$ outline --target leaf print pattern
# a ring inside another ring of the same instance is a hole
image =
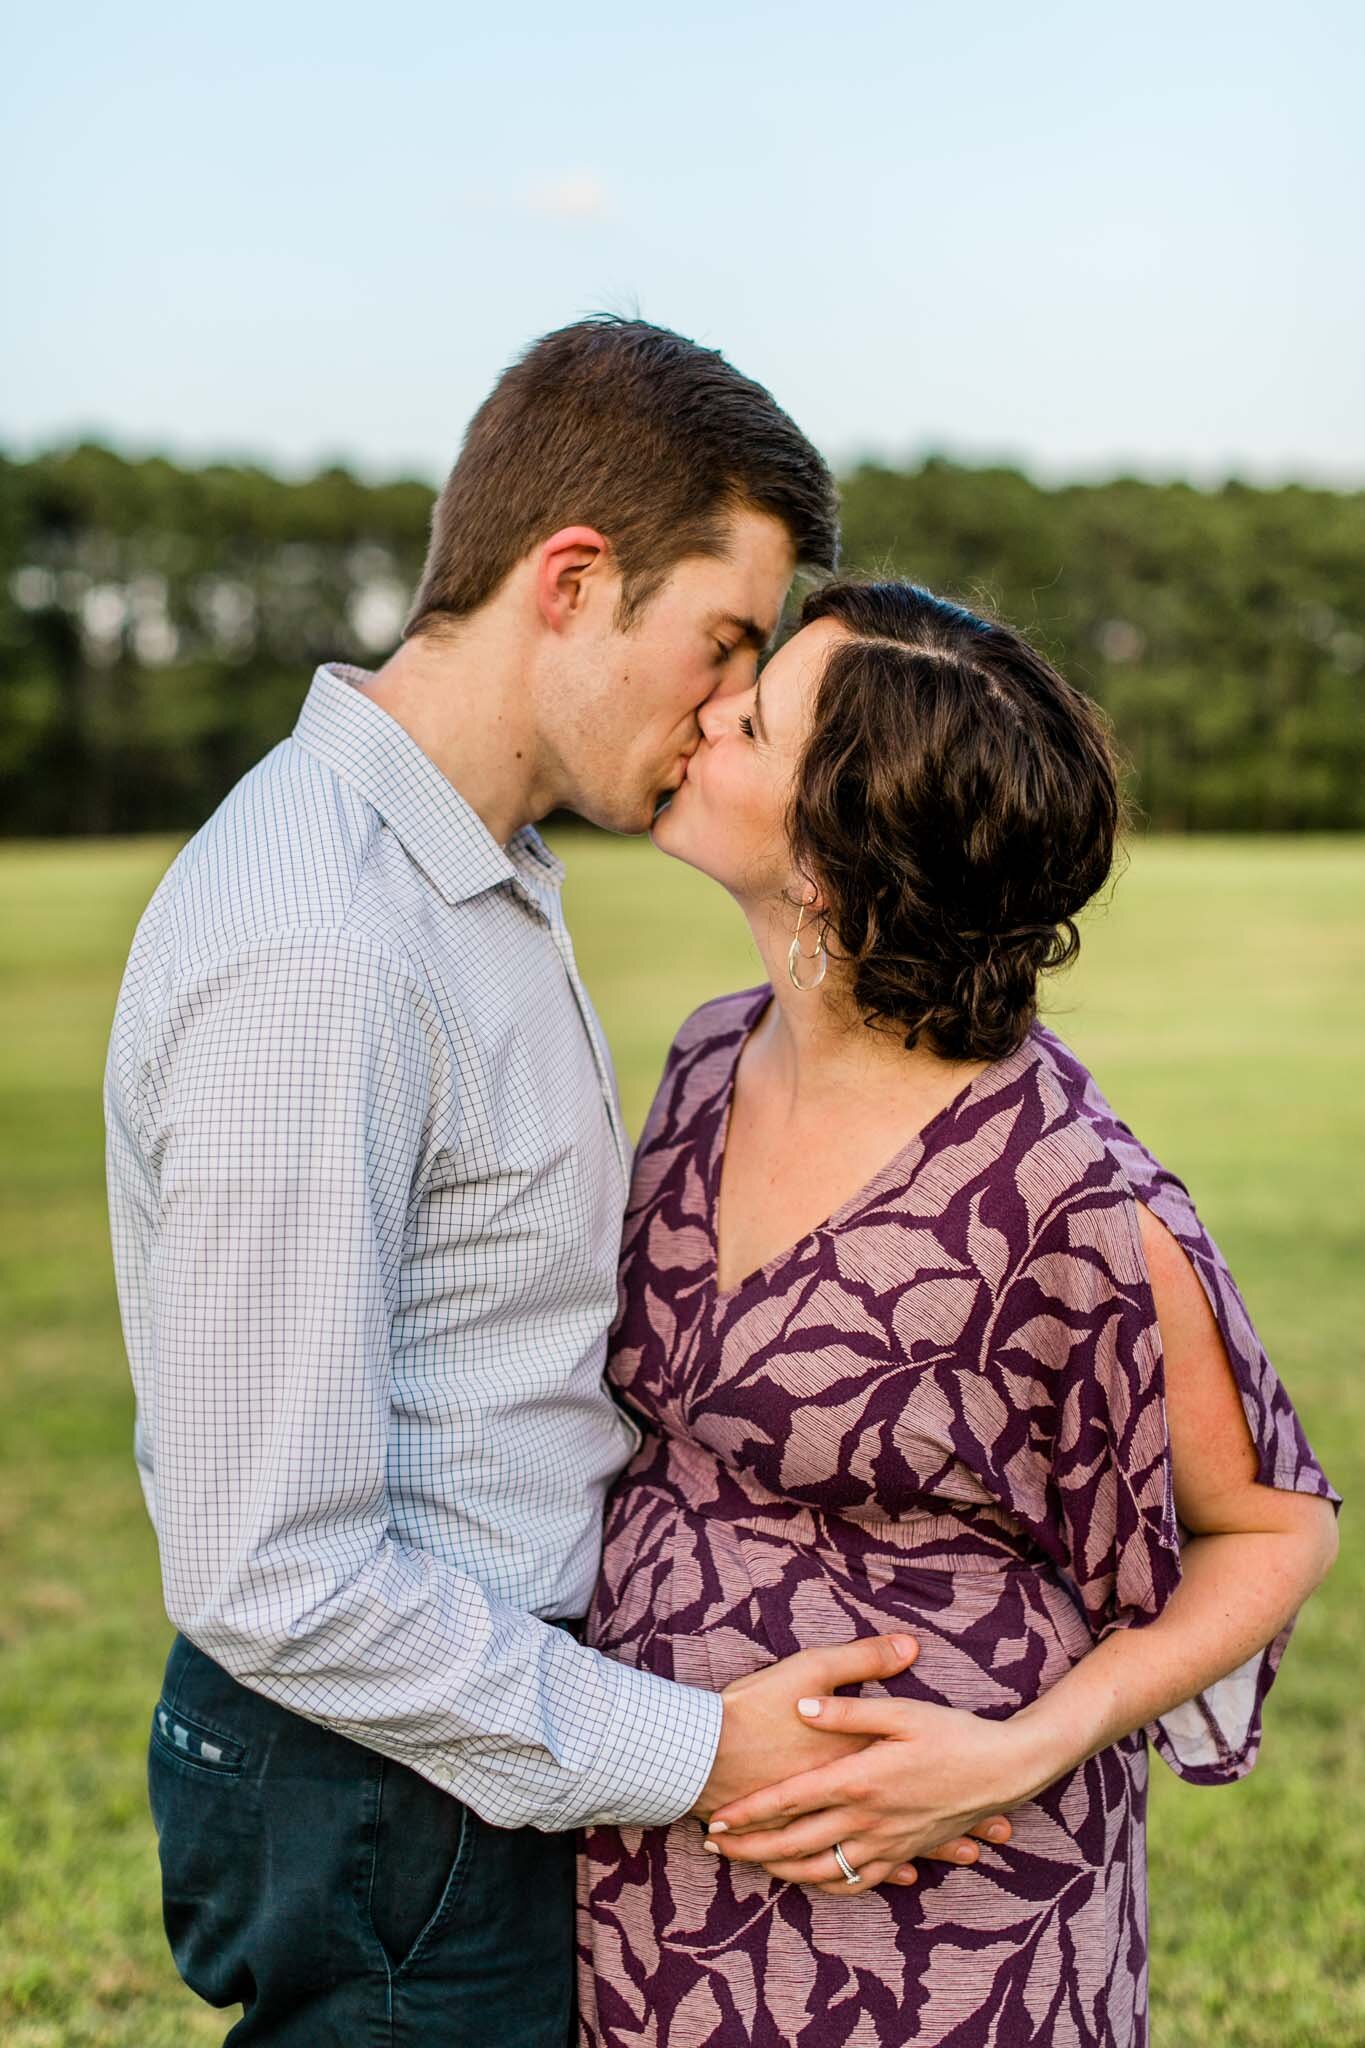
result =
[[[1207,1293],[1234,1369],[1264,1482],[1340,1500],[1315,1459],[1224,1262],[1181,1183],[1144,1150],[1064,1043],[1038,1024],[1015,1053],[987,1068],[828,1222],[725,1293],[716,1288],[714,1214],[734,1070],[744,1039],[771,997],[766,986],[702,1006],[678,1033],[636,1154],[608,1371],[647,1435],[612,1493],[589,1639],[611,1656],[712,1690],[799,1648],[907,1626],[922,1644],[917,1663],[878,1691],[1003,1718],[1040,1695],[1112,1629],[1150,1623],[1180,1583],[1180,1561],[1158,1329],[1137,1223],[1145,1202],[1184,1247]],[[1014,1837],[967,1868],[922,1862],[917,1886],[837,1899],[704,1854],[700,1825],[586,1831],[579,1863],[580,2041],[586,2047],[935,2048],[1139,2048],[1147,2041],[1145,1817],[1149,1745],[1191,1782],[1229,1783],[1253,1766],[1264,1701],[1291,1629],[1197,1700],[1101,1752],[1013,1813]]]

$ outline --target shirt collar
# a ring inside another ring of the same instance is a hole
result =
[[[537,908],[552,917],[566,869],[531,825],[523,825],[504,848],[498,844],[478,814],[402,725],[359,687],[373,672],[340,661],[318,665],[292,734],[295,741],[351,784],[374,807],[447,903],[456,904],[507,881],[531,896]]]

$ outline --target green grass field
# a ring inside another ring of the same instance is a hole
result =
[[[1365,1558],[1354,1534],[1363,1487],[1361,1164],[1365,1135],[1360,1026],[1365,995],[1365,841],[1207,841],[1139,844],[1109,903],[1088,917],[1082,960],[1048,997],[1048,1018],[1090,1063],[1119,1112],[1188,1183],[1230,1261],[1318,1452],[1346,1497],[1341,1562],[1303,1616],[1269,1706],[1263,1758],[1243,1785],[1214,1791],[1184,1788],[1155,1762],[1151,1840],[1153,2037],[1159,2048],[1342,2048],[1365,2041],[1365,1913],[1360,1899],[1365,1786],[1361,1643]],[[0,1132],[0,1523],[6,1563],[0,1592],[0,2035],[10,2048],[187,2048],[220,2042],[227,2025],[181,1986],[164,1945],[144,1772],[145,1731],[171,1633],[160,1606],[156,1553],[131,1459],[132,1404],[113,1293],[104,1210],[100,1085],[109,1020],[133,925],[175,847],[150,839],[0,849]],[[697,1001],[761,978],[745,926],[713,887],[642,846],[564,836],[568,908],[583,967],[616,1051],[628,1118],[638,1131],[669,1036]]]

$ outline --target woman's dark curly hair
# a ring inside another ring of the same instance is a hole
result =
[[[805,599],[799,624],[832,616],[853,636],[832,645],[823,669],[786,823],[797,866],[822,887],[827,925],[851,973],[851,995],[864,1020],[953,1059],[1001,1059],[1019,1046],[1036,1016],[1039,972],[1069,963],[1080,949],[1074,918],[1108,876],[1125,813],[1109,726],[1099,707],[1067,682],[1019,634],[906,582],[828,581]]]

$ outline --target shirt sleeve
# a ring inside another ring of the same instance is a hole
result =
[[[995,1447],[996,1479],[1008,1501],[1073,1585],[1096,1643],[1118,1628],[1141,1627],[1158,1618],[1180,1582],[1184,1529],[1177,1519],[1159,1323],[1139,1231],[1136,1197],[1121,1173],[1098,1170],[1059,1197],[999,1304],[988,1366],[993,1384],[1007,1392],[1014,1424]],[[1213,1241],[1198,1225],[1196,1243],[1187,1231],[1184,1247],[1211,1300],[1256,1445],[1260,1482],[1340,1500],[1311,1452]],[[1252,1769],[1261,1742],[1263,1705],[1295,1623],[1291,1621],[1241,1666],[1148,1726],[1147,1735],[1170,1768],[1191,1783],[1231,1783]]]
[[[720,1702],[713,1695],[610,1662],[559,1628],[502,1604],[446,1560],[396,1540],[389,1529],[387,1478],[392,1382],[390,1332],[411,1206],[420,1188],[437,1091],[458,1088],[449,1042],[427,990],[399,958],[365,936],[342,930],[275,934],[180,982],[144,1061],[142,1148],[151,1165],[146,1280],[154,1365],[139,1415],[170,1621],[240,1682],[275,1702],[412,1767],[498,1825],[664,1824],[690,1809],[710,1772],[720,1733]]]

